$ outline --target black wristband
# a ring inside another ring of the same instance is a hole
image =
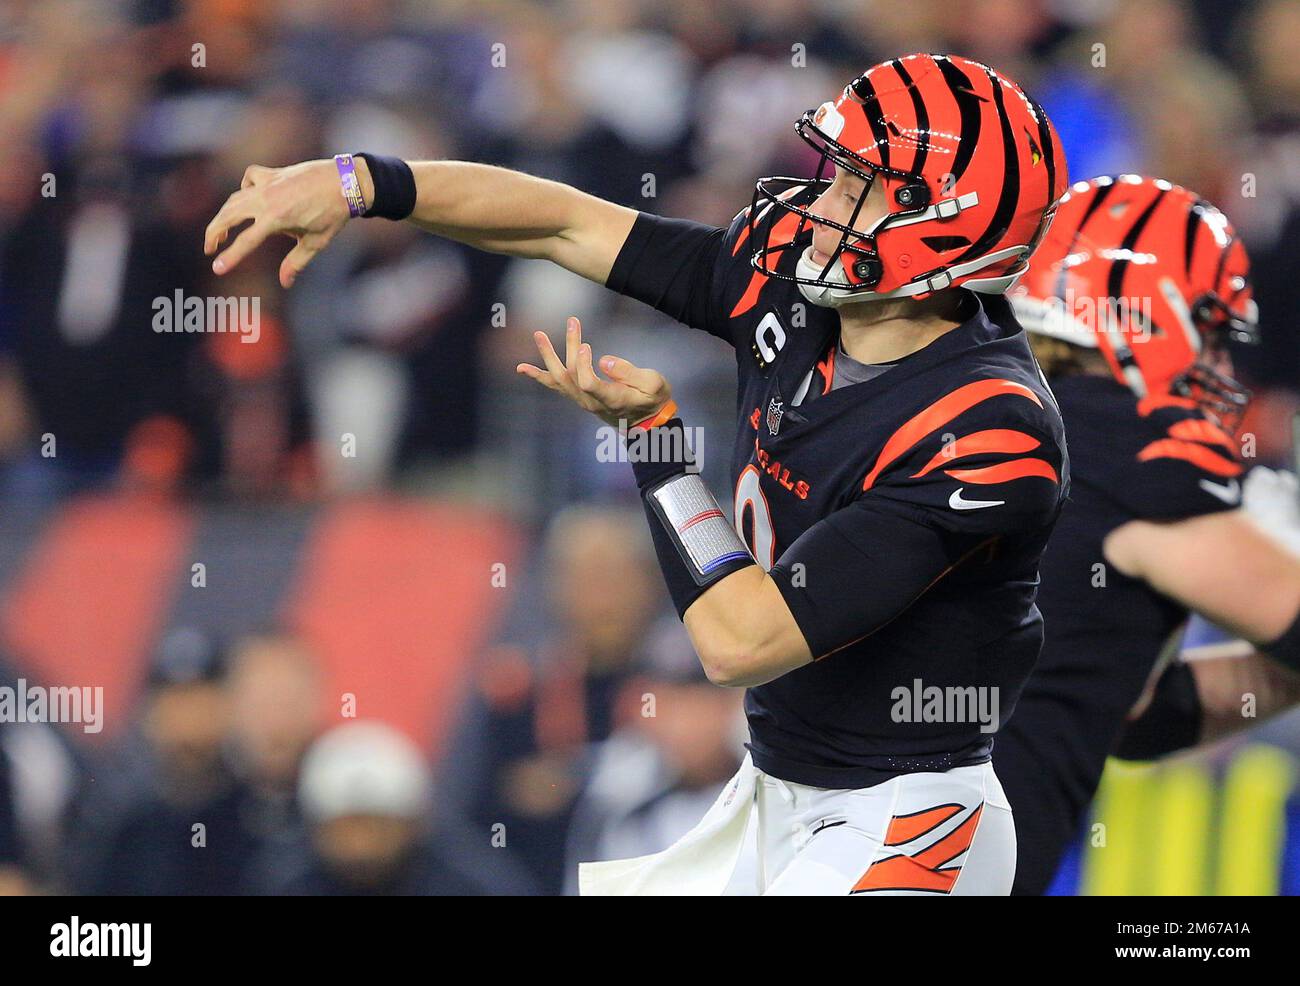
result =
[[[1162,674],[1155,687],[1151,702],[1141,716],[1128,723],[1114,751],[1114,755],[1125,760],[1152,760],[1196,745],[1200,738],[1202,723],[1202,709],[1194,676],[1188,664],[1176,660]]]
[[[693,459],[686,442],[685,426],[680,418],[674,417],[658,427],[641,429],[629,429],[625,441],[627,453],[640,491],[644,495],[648,488],[675,475],[692,471]]]
[[[364,214],[365,218],[376,217],[403,221],[413,212],[416,202],[416,183],[410,166],[402,159],[361,152],[353,155],[366,161],[373,184],[374,191],[373,202]]]

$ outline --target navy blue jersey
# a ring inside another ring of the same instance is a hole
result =
[[[994,731],[1009,714],[1042,644],[1042,620],[1035,606],[1038,560],[1069,483],[1060,416],[1020,328],[1002,297],[963,296],[970,315],[963,323],[872,379],[832,390],[840,316],[805,301],[794,283],[757,274],[749,264],[743,214],[726,231],[677,220],[639,217],[612,271],[607,285],[726,340],[737,352],[739,418],[732,455],[733,503],[737,529],[780,588],[815,656],[814,662],[746,692],[754,764],[775,777],[826,788],[861,788],[907,772],[941,770],[988,760]],[[918,586],[906,558],[923,553],[934,569]],[[895,593],[881,626],[879,599]],[[794,253],[781,259],[778,271],[793,270]]]
[[[1140,406],[1129,390],[1109,377],[1073,376],[1052,381],[1070,437],[1073,491],[1042,560],[1043,583],[1038,600],[1046,619],[1046,637],[1041,658],[1006,729],[998,736],[994,762],[1014,810],[1019,844],[1016,893],[1041,893],[1049,885],[1065,847],[1076,837],[1109,755],[1116,748],[1127,718],[1163,652],[1176,646],[1188,614],[1185,607],[1105,564],[1103,541],[1110,532],[1132,520],[1178,520],[1238,507],[1242,467],[1230,438],[1187,402],[1174,400]]]

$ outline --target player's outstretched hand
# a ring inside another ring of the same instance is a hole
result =
[[[516,366],[518,372],[565,396],[611,425],[634,424],[654,415],[671,400],[671,387],[659,371],[637,367],[621,357],[602,356],[598,364],[609,379],[602,379],[596,375],[590,345],[582,342],[580,321],[571,316],[567,321],[566,342],[566,360],[562,362],[546,334],[539,331],[533,334],[546,369],[523,363]]]
[[[204,253],[211,256],[225,241],[233,228],[252,220],[215,259],[212,270],[219,276],[233,269],[273,233],[288,235],[298,242],[286,256],[279,267],[279,283],[285,288],[291,287],[298,275],[333,238],[349,219],[349,209],[341,192],[338,172],[334,160],[316,160],[280,169],[252,165],[245,171],[240,190],[232,194],[205,229]]]

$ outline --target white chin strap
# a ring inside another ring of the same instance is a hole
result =
[[[812,304],[834,308],[869,300],[908,297],[949,288],[956,279],[1005,260],[1023,255],[1029,250],[1026,246],[1013,246],[951,267],[926,279],[909,283],[888,292],[849,287],[846,273],[841,263],[835,262],[831,271],[823,275],[823,265],[816,264],[811,258],[813,249],[811,245],[800,255],[794,274],[800,279],[799,288],[804,297]],[[980,293],[999,294],[1009,289],[1019,277],[1023,270],[1018,270],[1012,273],[986,278],[968,280],[961,286]],[[822,279],[833,282],[833,286],[821,286],[803,282]]]

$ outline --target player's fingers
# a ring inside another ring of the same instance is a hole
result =
[[[561,362],[548,336],[543,332],[537,330],[534,334],[534,339],[546,368],[557,382],[570,383],[569,375],[566,368]]]
[[[565,366],[571,372],[576,372],[578,357],[581,345],[581,326],[577,318],[570,316],[566,324],[566,353]]]
[[[211,255],[225,239],[231,228],[253,217],[252,204],[248,196],[236,192],[230,196],[205,229],[204,248],[205,255]]]
[[[562,388],[557,385],[547,371],[527,363],[519,363],[516,368],[516,372],[558,392],[562,392]]]
[[[661,390],[664,378],[658,371],[638,367],[627,360],[617,356],[607,355],[601,358],[600,367],[610,379],[630,386],[647,394],[655,394]]]
[[[583,343],[579,348],[576,370],[576,382],[581,390],[595,397],[607,406],[616,397],[615,388],[609,383],[598,378],[593,367],[591,346]]]
[[[241,261],[261,244],[269,234],[270,227],[260,222],[255,222],[237,236],[228,248],[218,255],[213,264],[214,273],[222,275],[234,269]]]
[[[281,286],[287,289],[292,286],[301,272],[328,243],[330,237],[319,234],[308,234],[299,238],[297,243],[280,265],[279,278]]]

